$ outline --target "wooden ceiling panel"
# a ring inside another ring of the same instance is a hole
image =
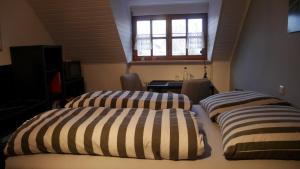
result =
[[[109,0],[42,0],[28,0],[29,3],[35,11],[56,43],[64,46],[64,58],[70,60],[80,60],[87,63],[91,62],[108,63],[126,62],[126,58],[124,52],[117,28],[114,19]]]
[[[221,10],[219,21],[214,44],[212,51],[212,57],[213,59],[222,60],[230,60],[234,52],[237,41],[238,41],[240,32],[242,28],[244,19],[247,13],[248,8],[251,0],[223,0]]]

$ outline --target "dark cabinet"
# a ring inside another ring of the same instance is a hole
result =
[[[63,62],[63,58],[62,55],[63,51],[61,46],[52,46],[40,45],[38,46],[25,46],[11,47],[12,66],[14,78],[14,82],[16,90],[17,95],[23,100],[30,101],[45,101],[47,104],[47,109],[49,109],[55,105],[54,107],[62,107],[65,101],[72,97],[75,97],[84,93],[84,81],[81,75],[80,65],[80,61],[73,61]]]
[[[64,95],[63,88],[63,71],[62,50],[62,46],[45,46],[29,46],[11,47],[11,53],[12,65],[14,77],[14,83],[19,97],[23,100],[39,101],[43,101],[47,102],[49,109],[55,100],[62,99]]]
[[[50,46],[40,45],[38,46],[24,46],[12,47],[10,48],[12,64],[5,66],[0,66],[0,146],[0,150],[2,150],[10,134],[20,125],[25,121],[42,112],[51,109],[53,105],[60,106],[70,97],[74,97],[83,93],[84,93],[84,82],[81,76],[81,72],[75,71],[75,76],[73,69],[69,67],[64,68],[62,53],[62,46]],[[0,168],[4,167],[3,155],[1,152],[0,157]],[[64,74],[68,69],[68,77],[71,73],[73,78],[65,78]],[[80,68],[80,62],[78,62],[79,66]]]
[[[51,109],[53,105],[62,106],[68,98],[77,96],[84,93],[84,82],[80,72],[75,74],[74,78],[65,78],[64,73],[65,75],[66,70],[70,70],[68,74],[74,74],[74,71],[70,68],[64,69],[64,64],[62,54],[62,46],[50,46],[40,45],[38,46],[24,46],[12,47],[10,48],[12,64],[5,66],[0,66],[0,148],[1,151],[10,134],[20,125],[25,121],[42,112]],[[0,155],[0,169],[3,165],[2,152]],[[79,66],[80,68],[80,62],[78,62]]]

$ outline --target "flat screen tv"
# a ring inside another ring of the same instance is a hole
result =
[[[288,31],[289,33],[294,32],[300,32],[300,0],[289,0],[289,4],[288,21]]]

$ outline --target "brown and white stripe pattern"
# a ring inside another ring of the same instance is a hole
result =
[[[201,101],[200,102],[200,103],[204,110],[208,113],[210,118],[214,121],[215,121],[218,115],[224,112],[230,111],[235,109],[238,108],[251,106],[270,105],[289,105],[288,103],[277,98],[267,95],[252,91],[229,91],[231,92],[226,92],[214,95],[211,96]]]
[[[222,137],[224,149],[224,154],[227,159],[300,159],[300,110],[288,106],[268,105],[263,106],[257,106],[242,108],[221,114],[218,118],[218,122],[221,128]]]
[[[168,159],[172,160],[195,159],[201,155],[204,151],[203,135],[199,132],[197,123],[195,117],[188,111],[181,109],[173,109],[155,110],[138,108],[138,109],[127,108],[123,109],[116,109],[100,107],[82,107],[80,108],[68,108],[52,110],[39,115],[26,122],[16,130],[10,139],[5,149],[5,154],[9,156],[42,153],[53,153],[84,154],[110,156],[127,157],[145,159]]]
[[[95,92],[86,93],[82,95],[77,97],[65,105],[66,108],[86,107],[91,106],[100,107],[123,108],[144,108],[157,110],[175,108],[180,108],[186,110],[190,110],[191,106],[191,102],[187,96],[183,94],[169,93],[161,93],[142,91],[97,91]]]

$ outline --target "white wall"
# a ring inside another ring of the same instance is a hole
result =
[[[157,5],[137,6],[133,6],[131,7],[132,15],[134,16],[153,15],[173,14],[178,14],[197,13],[207,13],[208,11],[208,3],[187,3],[185,4],[163,4]]]
[[[121,89],[120,80],[120,76],[126,73],[127,71],[131,73],[138,73],[141,79],[144,83],[153,80],[175,80],[175,76],[178,75],[181,80],[183,76],[184,67],[187,67],[189,72],[193,75],[195,79],[203,78],[204,69],[202,64],[182,64],[178,65],[170,64],[148,65],[130,65],[128,68],[126,63],[120,63],[118,64],[83,64],[82,66],[83,74],[85,81],[87,91],[110,89],[114,90]],[[207,66],[208,78],[211,79],[216,88],[220,91],[225,91],[229,90],[229,74],[230,66],[228,62],[224,61],[214,61],[214,63]]]
[[[126,71],[127,67],[125,63],[121,63],[103,64],[95,63],[97,64],[82,64],[82,71],[85,82],[85,86],[87,91],[102,90],[112,90],[121,89],[120,80],[120,76],[124,74]]]
[[[212,63],[212,71],[211,80],[216,88],[220,91],[226,91],[230,90],[230,61],[216,60],[215,59]]]
[[[32,9],[29,5],[26,0],[0,0],[0,20],[1,30],[0,28],[1,33],[3,49],[0,53],[0,65],[6,65],[11,63],[10,53],[9,48],[10,46],[25,45],[48,44],[53,44],[53,41]]]

